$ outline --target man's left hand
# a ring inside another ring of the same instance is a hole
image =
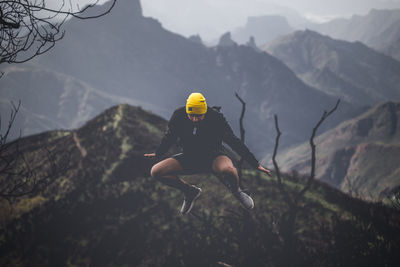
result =
[[[270,170],[266,168],[261,165],[260,165],[256,168],[260,171],[261,171],[265,173],[269,176],[271,176],[271,171]]]

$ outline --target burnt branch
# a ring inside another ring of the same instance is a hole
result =
[[[310,187],[312,183],[315,179],[315,174],[316,154],[316,146],[314,142],[314,139],[316,135],[318,129],[323,122],[334,112],[335,112],[338,107],[340,103],[340,99],[338,99],[334,107],[328,112],[329,111],[324,111],[320,119],[317,123],[313,129],[312,134],[309,140],[309,141],[311,148],[311,172],[306,184],[304,188],[299,192],[295,198],[296,203],[300,197],[301,198],[304,194]]]
[[[64,153],[59,160],[56,161],[57,156],[52,153],[50,149],[46,148],[39,153],[45,157],[26,155],[20,148],[21,143],[22,143],[20,138],[12,142],[7,142],[7,138],[13,126],[21,105],[20,100],[17,105],[11,102],[11,114],[6,128],[0,132],[0,197],[10,202],[14,199],[37,192],[46,187],[52,177],[55,177],[55,175],[64,173],[67,169],[70,155]],[[37,164],[36,160],[41,160],[42,157],[46,159]],[[0,131],[1,129],[1,118],[0,116]]]
[[[272,158],[276,173],[278,182],[278,187],[281,193],[284,197],[284,200],[289,207],[288,211],[282,215],[279,227],[281,232],[284,243],[285,251],[293,252],[295,249],[293,240],[295,236],[295,230],[296,220],[299,209],[299,201],[310,187],[315,178],[316,144],[315,146],[314,139],[318,129],[325,119],[331,115],[337,108],[341,100],[338,100],[335,106],[329,112],[325,111],[318,122],[313,129],[312,134],[310,138],[310,143],[312,152],[311,155],[311,173],[303,189],[296,194],[290,194],[284,187],[282,183],[282,176],[280,171],[279,166],[276,160],[277,151],[281,134],[279,127],[277,114],[274,116],[275,122],[275,126],[277,133],[274,150],[273,156]]]
[[[246,133],[244,129],[243,122],[244,114],[246,111],[246,102],[237,94],[239,93],[235,93],[236,98],[242,103],[242,111],[240,114],[239,124],[240,126],[240,139],[244,145],[245,133]],[[238,164],[238,169],[239,183],[239,187],[242,187],[241,182],[242,174],[242,170],[243,162],[244,162],[243,158],[240,158],[240,160]]]
[[[284,197],[285,202],[290,206],[288,207],[292,207],[294,206],[294,202],[292,198],[288,192],[285,189],[282,183],[282,178],[279,166],[276,160],[277,151],[278,149],[281,132],[279,127],[278,118],[278,117],[275,113],[274,118],[275,123],[275,127],[277,134],[276,136],[274,150],[272,159],[276,174],[278,183],[278,187],[280,191],[284,196]]]
[[[103,16],[109,13],[115,5],[116,4],[116,0],[113,0],[108,8],[104,11],[99,14],[95,15],[87,16],[84,14],[87,10],[94,7],[98,4],[99,0],[97,0],[97,1],[93,3],[88,5],[84,8],[76,12],[66,11],[59,11],[58,14],[61,14],[71,16],[82,20],[89,19],[98,18]],[[43,10],[51,12],[55,11],[54,10],[46,8],[43,8]],[[40,6],[37,8],[41,8]]]
[[[243,119],[245,114],[246,108],[246,104],[244,100],[236,93],[235,94],[236,98],[241,102],[242,106],[242,108],[239,122],[240,124],[240,137],[242,142],[244,143],[245,139],[245,130],[243,124]]]
[[[305,193],[310,187],[312,183],[315,179],[316,151],[316,146],[314,140],[317,132],[322,123],[334,112],[335,112],[339,105],[340,99],[336,103],[334,107],[329,111],[324,111],[320,119],[314,127],[309,141],[311,148],[311,172],[303,189],[297,193],[293,199],[291,198],[289,194],[284,188],[282,184],[282,178],[280,170],[278,164],[276,160],[277,150],[279,145],[279,141],[281,134],[279,127],[277,114],[274,116],[275,126],[277,133],[274,150],[273,156],[272,158],[276,173],[278,182],[278,186],[280,191],[285,197],[285,201],[291,206],[296,206],[299,200]]]
[[[11,103],[11,109],[10,116],[7,127],[4,134],[0,132],[0,154],[3,148],[4,150],[6,147],[7,139],[11,129],[21,105],[21,102],[20,99],[17,105],[12,102]],[[1,129],[2,119],[0,114],[0,131]]]
[[[104,10],[97,14],[85,16],[85,12],[94,7],[98,2],[98,0],[94,3],[86,6],[85,8],[75,11],[70,1],[68,7],[65,1],[62,0],[58,9],[47,8],[45,0],[5,0],[0,2],[0,63],[22,63],[30,60],[35,57],[48,51],[54,47],[55,43],[64,37],[64,32],[61,28],[67,19],[71,17],[84,20],[89,19],[98,18],[109,13],[115,5],[116,0],[112,0]]]
[[[239,121],[240,127],[240,138],[243,144],[244,144],[245,140],[245,131],[243,123],[243,119],[245,114],[246,108],[246,104],[244,100],[237,94],[239,93],[235,93],[236,98],[241,102],[242,106],[242,107],[241,113]],[[243,160],[242,156],[238,164],[238,171],[239,183],[239,187],[242,187],[241,183],[242,173],[242,167],[244,162],[244,158]]]

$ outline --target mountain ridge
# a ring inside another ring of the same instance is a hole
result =
[[[343,98],[352,103],[361,106],[371,106],[383,101],[396,100],[400,99],[400,92],[397,85],[400,84],[400,62],[371,49],[359,42],[351,43],[344,41],[336,40],[312,31],[307,30],[305,31],[298,31],[290,35],[283,37],[264,47],[264,49],[280,59],[288,65],[305,82],[331,95]]]
[[[400,59],[398,56],[399,52],[397,45],[400,39],[400,33],[398,29],[398,26],[400,22],[400,9],[388,10],[384,10],[372,9],[367,15],[363,16],[355,15],[348,19],[337,19],[326,23],[309,25],[310,28],[321,33],[330,35],[333,38],[345,40],[352,42],[355,41],[360,41],[371,47],[388,55],[398,60]]]
[[[400,150],[400,127],[399,123],[400,115],[400,102],[386,102],[378,105],[359,116],[353,119],[343,122],[333,129],[326,132],[316,138],[317,150],[316,177],[346,192],[351,192],[366,198],[379,199],[395,193],[400,184],[399,168],[397,161]],[[310,160],[308,144],[304,144],[283,152],[278,157],[283,169],[287,171],[295,169],[301,173],[308,173]]]

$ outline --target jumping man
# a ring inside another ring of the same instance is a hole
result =
[[[167,131],[155,153],[145,154],[144,157],[160,157],[168,151],[172,144],[179,142],[183,152],[161,161],[154,165],[151,170],[151,176],[163,183],[167,185],[181,190],[184,194],[184,201],[181,210],[181,214],[188,214],[192,208],[195,201],[200,195],[202,190],[178,177],[179,174],[191,174],[203,172],[211,172],[217,176],[222,183],[228,187],[233,194],[246,209],[252,209],[254,205],[253,199],[239,188],[239,182],[238,173],[232,161],[226,154],[222,152],[222,142],[226,143],[252,166],[265,173],[271,175],[270,170],[260,165],[254,156],[249,150],[233,132],[223,115],[218,111],[207,106],[204,96],[200,93],[192,93],[187,100],[186,106],[175,110],[169,122]]]

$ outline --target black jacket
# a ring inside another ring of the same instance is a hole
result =
[[[156,155],[160,157],[166,153],[171,146],[171,145],[176,143],[181,146],[185,155],[200,157],[203,155],[209,155],[222,150],[222,142],[228,144],[231,148],[248,162],[252,166],[256,168],[259,164],[255,157],[234,133],[224,117],[223,114],[212,108],[208,107],[208,109],[204,119],[195,125],[187,116],[185,107],[182,107],[175,110],[169,122],[168,127],[159,147],[156,151]]]

